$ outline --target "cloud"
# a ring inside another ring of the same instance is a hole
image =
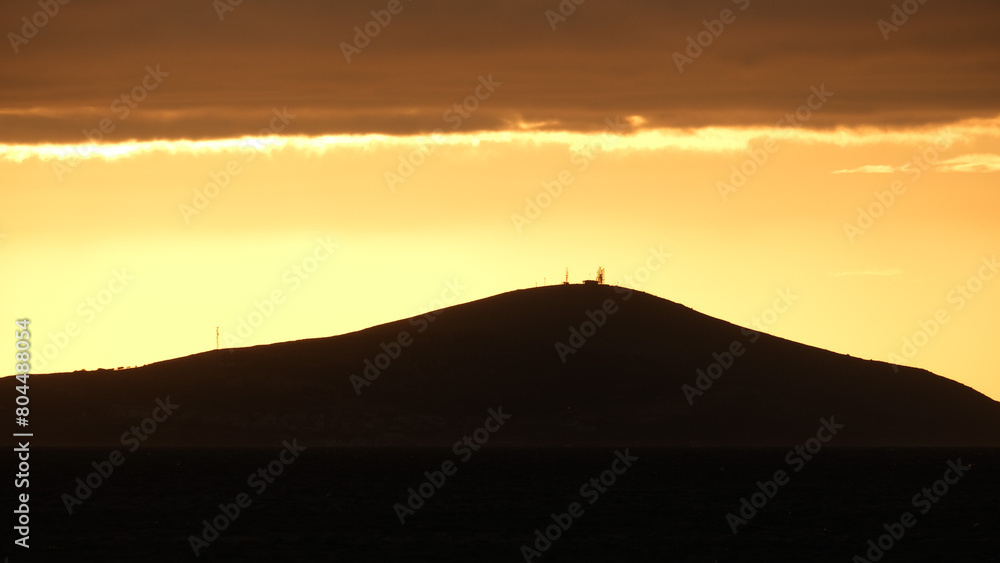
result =
[[[994,154],[968,154],[937,162],[934,165],[936,170],[942,172],[985,173],[1000,171],[1000,155]],[[887,165],[864,165],[856,168],[836,170],[829,173],[836,174],[888,174],[907,171],[913,164],[907,163],[899,166]],[[968,140],[968,136],[964,137]]]
[[[534,130],[524,127],[509,131],[463,132],[449,134],[399,135],[375,134],[303,135],[264,135],[196,140],[170,139],[93,143],[76,141],[71,143],[0,144],[0,160],[18,162],[36,158],[44,161],[113,160],[151,153],[190,154],[227,153],[255,150],[267,153],[287,149],[319,154],[342,148],[368,149],[389,146],[404,148],[433,145],[456,145],[477,146],[483,143],[512,144],[564,145],[571,151],[672,151],[706,153],[739,153],[769,138],[791,144],[837,146],[870,146],[884,144],[922,146],[943,138],[971,141],[983,137],[1000,137],[1000,119],[953,124],[944,127],[891,130],[867,128],[839,128],[835,130],[808,130],[791,127],[727,127],[631,129],[643,119],[639,116],[603,120],[606,130],[590,132]],[[870,165],[850,170],[839,170],[832,173],[881,172],[882,166]],[[902,170],[902,167],[884,167],[892,171]],[[297,124],[298,118],[288,126]]]
[[[897,172],[902,170],[903,166],[897,167],[886,165],[866,165],[851,169],[843,169],[830,172],[836,174],[851,174],[855,173],[870,174],[888,174]]]
[[[903,271],[898,268],[891,268],[893,269],[877,270],[862,270],[848,271],[832,272],[828,274],[831,277],[845,277],[868,276],[882,277],[885,276],[895,276],[902,275]]]
[[[947,172],[976,172],[980,173],[1000,171],[1000,155],[994,154],[969,154],[938,162],[937,167],[940,171]]]
[[[95,0],[68,4],[26,43],[3,54],[4,81],[0,82],[0,143],[75,143],[107,117],[116,125],[107,141],[234,138],[254,134],[273,107],[287,106],[299,115],[294,133],[309,136],[375,134],[415,136],[444,126],[442,114],[475,93],[477,77],[491,75],[502,85],[463,122],[460,132],[521,130],[600,132],[608,115],[642,116],[635,128],[767,127],[804,107],[815,85],[835,93],[820,109],[812,111],[804,126],[817,131],[872,126],[893,129],[993,117],[1000,114],[1000,34],[994,33],[1000,5],[992,0],[965,0],[925,5],[886,42],[876,22],[891,16],[890,6],[863,0],[811,3],[788,0],[723,4],[737,16],[679,73],[672,54],[687,52],[690,38],[706,32],[703,21],[719,18],[720,7],[690,0],[667,2],[636,0],[582,3],[553,31],[544,13],[560,3],[513,0],[501,3],[430,0],[408,3],[348,62],[342,50],[387,2],[242,2],[220,20],[211,2],[125,3]],[[147,65],[159,65],[170,75],[121,120],[110,105],[140,85]],[[0,19],[12,33],[38,9],[36,2],[0,2]]]

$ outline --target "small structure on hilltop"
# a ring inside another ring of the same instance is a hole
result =
[[[603,267],[599,267],[597,272],[597,276],[595,280],[585,280],[584,283],[586,285],[599,285],[604,283],[604,275],[605,271]]]
[[[565,279],[563,283],[563,285],[569,285],[568,274],[568,267],[566,267],[565,275]]]

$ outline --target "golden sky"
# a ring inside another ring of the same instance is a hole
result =
[[[36,372],[142,364],[211,349],[219,325],[225,345],[242,346],[337,334],[510,290],[561,282],[566,266],[577,283],[605,266],[608,281],[635,287],[729,321],[837,352],[924,367],[1000,399],[995,343],[1000,309],[1000,192],[1000,122],[995,5],[988,2],[924,3],[903,21],[889,2],[697,2],[547,3],[370,2],[345,8],[318,2],[245,2],[235,5],[210,1],[152,4],[68,3],[49,16],[35,2],[7,2],[0,9],[0,24],[9,32],[0,85],[0,264],[0,319],[31,318]]]

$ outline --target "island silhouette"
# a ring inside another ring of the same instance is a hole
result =
[[[481,425],[489,410],[501,410],[506,420],[490,444],[513,446],[574,446],[765,447],[802,443],[824,419],[840,426],[834,446],[1000,446],[1000,404],[969,387],[921,369],[852,357],[779,338],[717,319],[665,299],[624,287],[587,283],[521,289],[338,336],[205,352],[135,368],[32,375],[32,429],[40,446],[107,446],[120,444],[123,430],[139,424],[160,404],[172,405],[168,418],[142,446],[213,447],[272,446],[291,436],[310,446],[449,446],[460,436]],[[2,386],[3,401],[13,402],[14,385]]]

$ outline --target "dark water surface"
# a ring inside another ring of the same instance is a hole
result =
[[[526,561],[520,547],[536,543],[535,531],[554,524],[550,515],[566,513],[570,504],[579,502],[582,512],[534,561],[851,561],[855,555],[865,556],[868,539],[877,541],[885,523],[897,522],[905,511],[916,519],[879,561],[1000,562],[1000,450],[895,450],[825,449],[803,464],[789,464],[784,449],[712,450],[629,448],[630,468],[618,461],[611,486],[580,487],[613,467],[615,449],[510,449],[486,445],[466,462],[450,449],[306,449],[290,464],[272,463],[281,473],[258,495],[264,480],[248,481],[248,476],[277,459],[282,448],[243,450],[161,450],[143,447],[132,453],[69,515],[61,495],[75,493],[77,479],[94,472],[91,462],[107,460],[110,450],[32,450],[31,455],[31,550],[16,548],[8,541],[2,552],[16,561]],[[407,503],[408,490],[426,481],[424,472],[439,470],[449,459],[457,470],[401,525],[393,505]],[[758,491],[757,481],[770,481],[780,469],[789,477],[735,535],[725,517],[740,510],[741,499]],[[204,523],[220,514],[219,503],[231,504],[244,492],[251,503],[196,557],[188,538],[203,534]],[[971,468],[941,495],[914,505],[914,496],[944,477],[949,462],[959,460]]]

